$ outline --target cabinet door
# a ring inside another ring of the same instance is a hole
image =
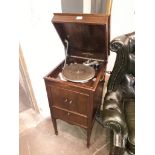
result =
[[[87,107],[86,109],[88,102],[89,96],[86,94],[85,94],[78,92],[62,88],[55,87],[51,87],[52,99],[52,106],[63,108],[68,110],[72,111],[85,115],[87,115]]]

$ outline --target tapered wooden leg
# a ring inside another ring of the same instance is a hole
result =
[[[53,126],[54,126],[55,134],[58,135],[57,124],[56,119],[54,118],[52,118]]]
[[[90,142],[91,130],[89,129],[87,129],[87,148],[89,148],[90,144]]]

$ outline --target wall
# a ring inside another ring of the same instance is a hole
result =
[[[134,31],[135,31],[134,19],[135,15],[134,12],[135,14],[134,1],[136,0],[113,0],[112,8],[111,13],[111,40],[116,37],[120,35]],[[109,64],[108,62],[107,70],[112,70],[113,68],[114,63],[116,56],[116,54],[112,52],[111,53],[109,59]]]
[[[20,15],[19,19],[20,23],[19,28],[20,28],[19,33],[21,47],[23,51],[23,53],[29,74],[35,97],[39,107],[41,113],[45,116],[49,115],[49,111],[48,104],[45,87],[43,77],[51,70],[60,62],[64,59],[64,49],[62,44],[52,24],[51,23],[52,16],[53,12],[61,12],[61,1],[59,0],[43,0],[45,1],[39,0],[21,0],[20,3]]]
[[[20,0],[19,3],[20,8],[19,13],[20,11],[19,19],[20,23],[19,24],[19,33],[21,48],[22,48],[30,78],[34,92],[41,114],[46,117],[50,115],[48,104],[46,92],[43,77],[51,70],[60,62],[64,59],[64,49],[62,44],[51,22],[53,12],[61,12],[61,0]],[[133,23],[134,9],[133,4],[133,0],[113,0],[111,24],[111,39],[118,35],[129,32],[134,29]],[[91,0],[84,0],[83,2],[84,10],[83,8],[84,13],[89,13],[91,9]],[[111,54],[109,58],[108,70],[111,70],[113,66],[115,58],[115,54]]]

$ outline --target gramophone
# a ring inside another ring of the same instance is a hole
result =
[[[110,34],[110,17],[107,15],[83,14],[78,14],[56,13],[53,17],[52,22],[64,46],[65,52],[65,60],[59,64],[49,73],[44,77],[51,115],[56,136],[58,134],[57,125],[56,119],[60,119],[74,125],[76,125],[86,129],[87,133],[87,146],[89,148],[91,131],[94,123],[95,114],[97,110],[101,104],[102,98],[102,93],[104,82],[106,67],[108,62]]]

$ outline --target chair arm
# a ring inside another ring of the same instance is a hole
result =
[[[114,109],[104,109],[103,112],[103,126],[111,129],[117,134],[121,134],[123,138],[124,137],[127,136],[127,126],[125,121],[124,116],[123,114]]]
[[[119,36],[113,39],[110,43],[110,50],[117,53],[124,45],[125,41],[127,38],[127,36],[125,35],[121,35],[123,36]]]
[[[127,44],[128,40],[132,41],[133,39],[134,41],[133,37],[134,39],[135,32],[130,33],[126,34],[125,34],[117,37],[113,39],[110,43],[110,50],[117,53],[120,49],[121,48],[126,44]],[[131,48],[134,48],[134,42],[132,42],[132,43],[131,46],[132,44]]]
[[[127,135],[127,125],[125,119],[124,110],[122,100],[122,91],[118,89],[115,91],[111,91],[107,93],[104,100],[103,109],[103,126],[107,127],[111,129],[116,133],[118,134],[122,134],[123,137]]]

